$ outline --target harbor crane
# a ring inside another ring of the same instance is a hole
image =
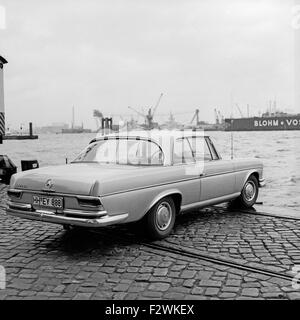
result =
[[[144,128],[150,130],[158,126],[157,125],[154,121],[153,122],[155,113],[161,101],[163,94],[164,93],[161,93],[157,102],[154,108],[150,108],[149,107],[148,112],[146,115],[132,107],[127,107],[132,110],[141,116],[145,119],[145,123]]]
[[[244,116],[240,108],[238,103],[236,103],[236,106],[240,114],[241,118],[244,118]]]
[[[198,109],[196,109],[195,113],[190,123],[192,124],[196,118],[196,125],[199,125],[199,116],[200,110]]]
[[[219,125],[220,121],[219,115],[217,109],[214,109],[215,117],[215,121],[217,125],[218,123]]]

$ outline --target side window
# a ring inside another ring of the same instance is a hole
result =
[[[211,138],[207,138],[206,140],[208,145],[209,145],[210,150],[212,155],[212,159],[214,160],[218,160],[219,158],[219,157],[213,144],[211,140],[209,139]]]
[[[189,142],[187,139],[179,138],[181,139],[177,139],[174,143],[173,160],[174,164],[182,164],[195,162],[195,161],[191,147]]]
[[[211,161],[212,159],[211,153],[206,141],[207,140],[202,137],[191,137],[193,138],[189,138],[189,141],[193,151],[196,161]]]
[[[119,145],[119,162],[124,163],[144,165],[163,165],[163,155],[160,148],[156,144],[152,142],[141,140],[120,140]],[[122,154],[124,158],[122,160]]]
[[[209,148],[207,142],[206,138],[204,142],[204,161],[210,161],[212,160],[212,156]]]

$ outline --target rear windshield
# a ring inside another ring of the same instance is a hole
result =
[[[73,162],[93,162],[110,164],[135,165],[163,165],[163,153],[160,147],[155,143],[151,141],[138,139],[109,139],[97,141],[91,144],[80,153]]]

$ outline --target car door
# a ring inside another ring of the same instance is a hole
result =
[[[193,137],[190,141],[195,154],[196,161],[203,161],[204,165],[203,169],[203,173],[201,175],[201,191],[200,200],[203,201],[222,197],[234,193],[235,185],[235,178],[234,167],[232,161],[228,160],[223,160],[218,154],[214,146],[211,141],[208,137]],[[198,145],[198,150],[194,151],[194,147]],[[202,152],[198,151],[202,148]],[[202,145],[199,147],[200,143]]]
[[[179,183],[176,183],[176,187],[181,191],[183,197],[182,202],[182,206],[188,206],[200,202],[200,191],[201,187],[200,176],[195,168],[196,162],[189,141],[185,138],[179,138],[174,141],[174,145],[172,159],[173,168],[179,173],[181,177]]]

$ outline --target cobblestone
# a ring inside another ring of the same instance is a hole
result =
[[[0,186],[0,265],[5,266],[7,278],[6,289],[0,291],[0,299],[103,299],[259,299],[300,299],[300,292],[293,289],[289,281],[196,259],[147,248],[125,227],[104,228],[100,231],[78,230],[66,232],[59,226],[26,220],[16,219],[6,215],[3,208],[6,203],[6,187]],[[289,272],[291,268],[300,258],[299,251],[300,222],[284,219],[211,209],[196,213],[191,213],[178,218],[178,222],[172,235],[165,240],[156,243],[190,248],[197,251],[238,262],[282,272]],[[113,236],[114,232],[117,236],[122,233],[126,241]]]

